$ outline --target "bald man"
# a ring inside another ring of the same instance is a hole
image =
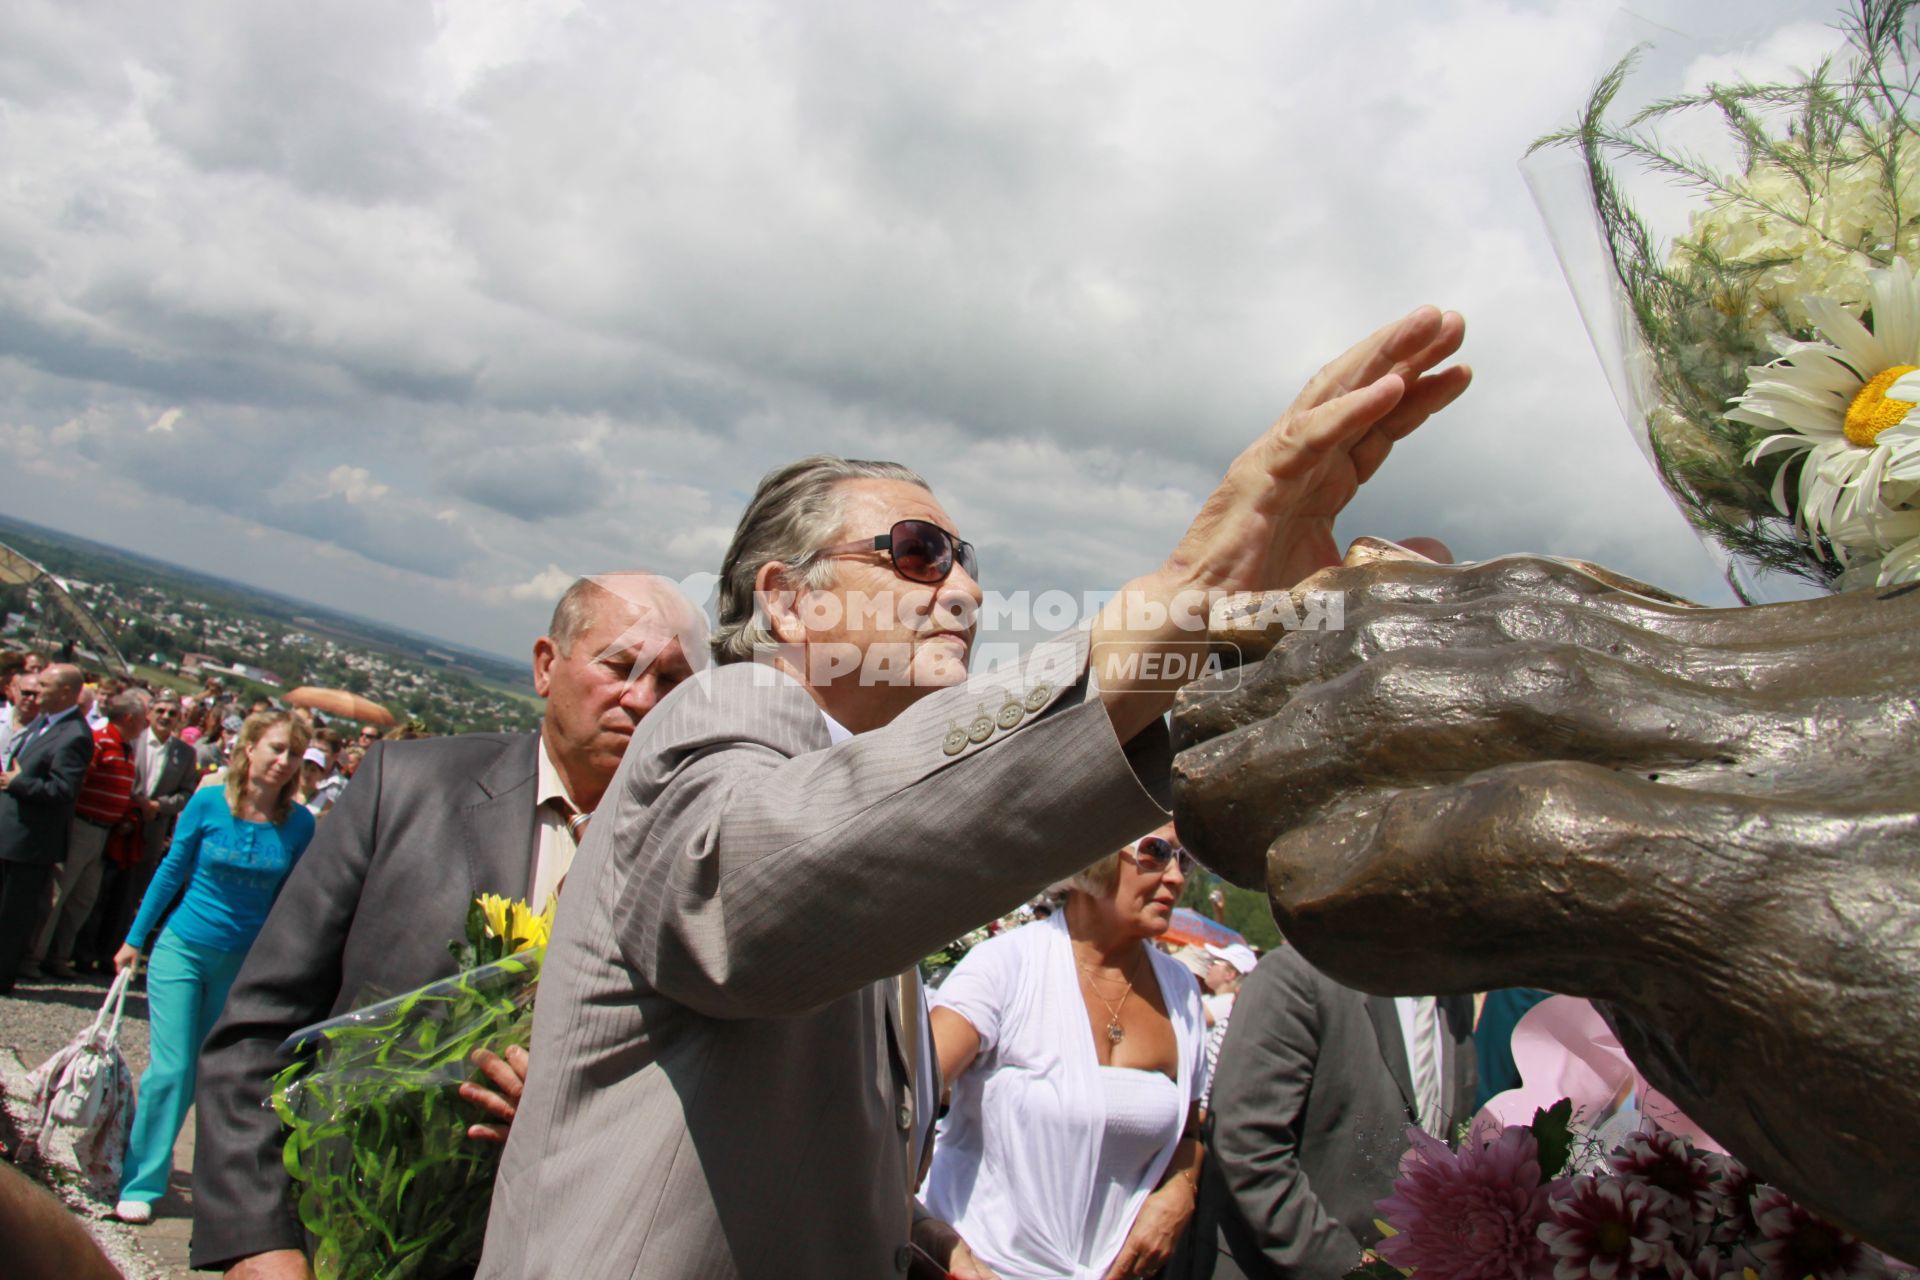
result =
[[[0,768],[0,993],[10,992],[49,905],[48,889],[56,866],[66,857],[77,799],[93,755],[93,735],[77,707],[84,680],[77,666],[56,663],[39,673],[39,714],[12,736]]]
[[[705,620],[667,580],[647,573],[580,579],[565,593],[533,651],[533,683],[547,705],[538,734],[472,734],[373,745],[283,889],[203,1050],[198,1098],[193,1266],[246,1278],[310,1275],[281,1153],[283,1129],[264,1103],[272,1077],[288,1062],[277,1051],[288,1034],[350,1008],[363,993],[400,994],[455,972],[446,943],[463,935],[468,906],[482,892],[542,903],[565,879],[581,831],[609,785],[641,717],[706,658]],[[525,1057],[515,1049],[515,1070],[523,1073]]]

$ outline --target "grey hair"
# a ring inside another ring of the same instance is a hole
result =
[[[146,713],[152,700],[148,692],[142,688],[133,687],[122,691],[106,701],[102,714],[111,722],[120,723],[135,715]]]
[[[763,566],[774,561],[796,567],[787,582],[796,589],[815,590],[830,585],[835,568],[831,561],[808,560],[812,553],[833,540],[843,522],[841,501],[835,490],[846,481],[874,479],[903,481],[931,490],[924,478],[899,463],[814,455],[777,469],[763,477],[739,522],[724,560],[719,585],[718,625],[710,641],[716,662],[723,664],[751,660],[758,649],[778,643],[756,605],[755,579]]]

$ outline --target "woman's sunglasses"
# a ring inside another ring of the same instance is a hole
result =
[[[1143,875],[1164,875],[1171,866],[1177,863],[1183,875],[1191,871],[1193,864],[1192,856],[1180,845],[1158,836],[1147,836],[1139,840],[1130,850],[1130,859]]]
[[[908,519],[896,522],[888,533],[819,549],[809,554],[807,561],[875,550],[888,552],[895,572],[907,580],[928,584],[942,583],[951,573],[956,562],[977,582],[979,577],[975,547],[928,520]]]

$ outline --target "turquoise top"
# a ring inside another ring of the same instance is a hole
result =
[[[238,820],[228,808],[224,786],[212,785],[199,789],[182,810],[167,854],[149,886],[126,940],[137,949],[148,950],[149,935],[184,883],[187,890],[166,926],[188,942],[219,951],[244,952],[252,945],[280,889],[313,836],[316,818],[298,803],[279,825]]]

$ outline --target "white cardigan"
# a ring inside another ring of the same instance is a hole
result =
[[[1177,1040],[1178,1088],[1186,1100],[1140,1185],[1131,1189],[1124,1214],[1099,1224],[1099,1240],[1085,1239],[1105,1121],[1104,1091],[1064,916],[1058,912],[1047,921],[1014,929],[974,948],[931,997],[933,1006],[948,1008],[966,1019],[980,1035],[980,1053],[953,1085],[951,1107],[939,1127],[934,1157],[922,1200],[929,1212],[955,1226],[974,1252],[1008,1280],[1099,1280],[1116,1256],[1145,1198],[1157,1185],[1181,1137],[1187,1113],[1206,1085],[1204,1019],[1196,986],[1187,968],[1152,946],[1147,948]]]

